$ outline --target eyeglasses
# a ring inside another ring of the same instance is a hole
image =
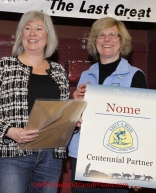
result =
[[[102,33],[95,37],[98,39],[105,39],[106,37],[106,36],[110,39],[115,39],[119,37],[121,37],[121,35],[120,34],[111,32],[112,33],[106,34]]]

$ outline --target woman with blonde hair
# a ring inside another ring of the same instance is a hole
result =
[[[89,81],[90,84],[97,84],[113,86],[146,88],[146,82],[144,74],[141,70],[135,67],[131,66],[128,62],[124,57],[128,55],[131,51],[131,37],[123,22],[117,20],[111,17],[107,17],[96,20],[93,24],[88,40],[88,52],[93,58],[95,62],[90,68],[82,73],[78,84],[77,89],[73,94],[74,98],[83,99],[86,91],[86,85]],[[85,185],[86,182],[82,182],[84,185],[83,187],[72,187],[72,193],[91,193],[89,192],[98,193],[128,193],[130,187],[124,188],[115,188],[115,184],[113,188],[103,188],[99,186],[95,187]],[[77,158],[79,139],[81,133],[78,130],[75,132],[69,145],[69,155],[71,158],[72,178],[72,182],[76,182],[74,178],[75,177],[75,173]],[[138,190],[138,187],[134,187],[135,190]]]
[[[47,59],[49,57],[53,54],[57,47],[58,42],[54,27],[51,20],[50,16],[42,12],[36,11],[30,11],[25,13],[24,13],[20,21],[17,30],[15,43],[12,52],[12,56],[8,57],[4,57],[0,59],[0,127],[0,192],[7,193],[56,193],[57,191],[57,183],[59,179],[62,167],[62,159],[55,159],[54,156],[62,158],[67,156],[64,155],[64,149],[60,149],[60,155],[56,155],[55,149],[46,149],[48,150],[41,149],[34,151],[29,149],[23,150],[19,149],[19,144],[33,141],[37,138],[39,134],[37,129],[32,128],[32,130],[25,130],[28,120],[28,118],[34,103],[37,98],[44,99],[69,99],[69,86],[67,76],[65,70],[61,65]]]

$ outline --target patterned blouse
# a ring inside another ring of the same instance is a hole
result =
[[[4,57],[0,59],[0,157],[14,157],[27,155],[32,154],[32,150],[23,150],[25,151],[19,149],[19,145],[13,140],[9,138],[5,135],[10,127],[14,127],[25,128],[28,120],[28,86],[31,74],[32,74],[32,67],[25,65],[19,61],[17,57],[12,56],[8,57]],[[50,69],[47,70],[49,77],[54,80],[59,87],[60,93],[60,100],[69,99],[69,84],[67,76],[65,70],[61,65],[51,61],[48,61],[50,65]],[[64,152],[64,148],[60,148],[61,150],[56,149],[56,152]]]

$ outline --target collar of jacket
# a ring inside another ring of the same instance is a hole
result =
[[[129,65],[128,61],[126,59],[122,58],[121,59],[121,60],[118,66],[117,67],[116,71],[113,72],[112,75],[121,75],[126,74],[130,72]],[[92,66],[90,68],[88,72],[89,76],[90,75],[96,76],[99,71],[99,67],[98,62],[96,63]]]

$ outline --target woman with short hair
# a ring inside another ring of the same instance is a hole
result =
[[[141,70],[135,67],[131,66],[128,62],[124,57],[128,55],[131,51],[131,37],[128,31],[123,23],[111,17],[106,17],[97,20],[93,23],[90,34],[88,40],[88,44],[87,46],[89,54],[92,56],[95,62],[90,68],[82,73],[78,84],[77,89],[73,94],[74,98],[83,99],[86,91],[86,83],[94,84],[98,84],[112,86],[146,88],[146,82],[144,74]],[[88,187],[83,181],[84,187],[72,187],[72,193],[91,193],[89,192],[98,193],[128,193],[130,188],[103,188],[98,186],[96,187]],[[74,178],[75,178],[75,174],[77,158],[79,139],[81,133],[77,129],[73,136],[69,145],[69,155],[71,158],[72,178],[72,182],[76,182]],[[136,190],[140,187],[134,187]]]

